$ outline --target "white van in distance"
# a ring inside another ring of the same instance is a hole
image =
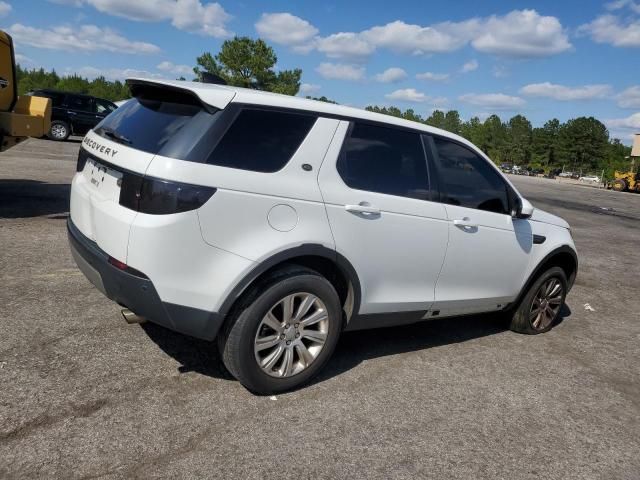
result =
[[[136,314],[172,330],[208,340],[216,338],[225,366],[248,390],[264,394],[296,388],[314,376],[328,361],[342,331],[412,323],[434,318],[490,312],[507,314],[512,330],[533,335],[551,329],[577,274],[577,255],[567,222],[533,207],[479,149],[461,137],[425,125],[344,106],[226,86],[190,82],[129,79],[133,98],[105,118],[83,141],[72,186],[68,229],[72,253],[80,269],[102,293]]]

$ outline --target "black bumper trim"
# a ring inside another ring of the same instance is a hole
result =
[[[159,296],[151,280],[132,275],[111,265],[108,261],[109,256],[97,244],[86,237],[73,223],[69,217],[67,222],[68,236],[72,255],[79,268],[91,283],[110,299],[152,322],[177,332],[207,340],[213,340],[224,320],[224,316],[217,313],[162,301]]]

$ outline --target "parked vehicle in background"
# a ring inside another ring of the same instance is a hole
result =
[[[563,178],[570,178],[574,176],[574,174],[573,172],[565,171],[566,172],[561,172],[556,176]]]
[[[264,394],[296,388],[317,374],[329,359],[343,331],[413,323],[428,319],[489,312],[504,312],[513,330],[532,335],[551,330],[577,274],[577,256],[569,225],[560,218],[533,207],[482,151],[460,136],[423,124],[354,108],[253,90],[202,83],[136,79],[127,81],[134,98],[105,119],[83,139],[72,184],[68,230],[73,257],[86,277],[107,296],[127,309],[125,316],[137,315],[176,331],[210,340],[217,338],[222,359],[228,370],[249,390]]]
[[[27,93],[30,95],[49,98],[52,102],[52,110],[51,125],[47,135],[50,139],[60,141],[66,140],[71,135],[84,135],[94,127],[110,113],[118,108],[113,102],[93,96],[49,89],[40,89]]]
[[[583,182],[592,183],[599,183],[602,181],[601,180],[598,176],[594,175],[586,175],[588,176],[583,176],[579,177],[579,181]]]

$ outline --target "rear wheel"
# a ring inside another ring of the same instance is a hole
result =
[[[70,135],[71,131],[69,126],[65,121],[56,120],[51,122],[51,126],[48,135],[49,138],[53,140],[60,141],[66,140]]]
[[[627,184],[625,180],[623,179],[618,179],[614,181],[612,188],[616,191],[626,191],[627,189]]]
[[[512,317],[510,328],[514,331],[527,334],[536,334],[543,333],[551,329],[558,317],[567,293],[567,281],[565,272],[559,267],[552,267],[541,275],[530,287],[518,306]]]
[[[338,295],[331,283],[315,271],[299,267],[291,267],[274,275],[257,285],[245,296],[240,305],[231,316],[225,329],[219,337],[219,348],[225,366],[247,389],[259,394],[268,394],[289,390],[303,385],[319,372],[333,353],[342,327],[342,311]]]

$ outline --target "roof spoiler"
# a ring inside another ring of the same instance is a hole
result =
[[[157,81],[145,79],[130,78],[126,80],[133,97],[144,99],[153,100],[172,101],[178,103],[192,104],[201,106],[207,111],[212,113],[225,108],[235,95],[233,91],[222,88],[218,89],[217,88],[205,91],[201,91],[188,87],[191,85],[199,85],[188,82],[176,81]]]

